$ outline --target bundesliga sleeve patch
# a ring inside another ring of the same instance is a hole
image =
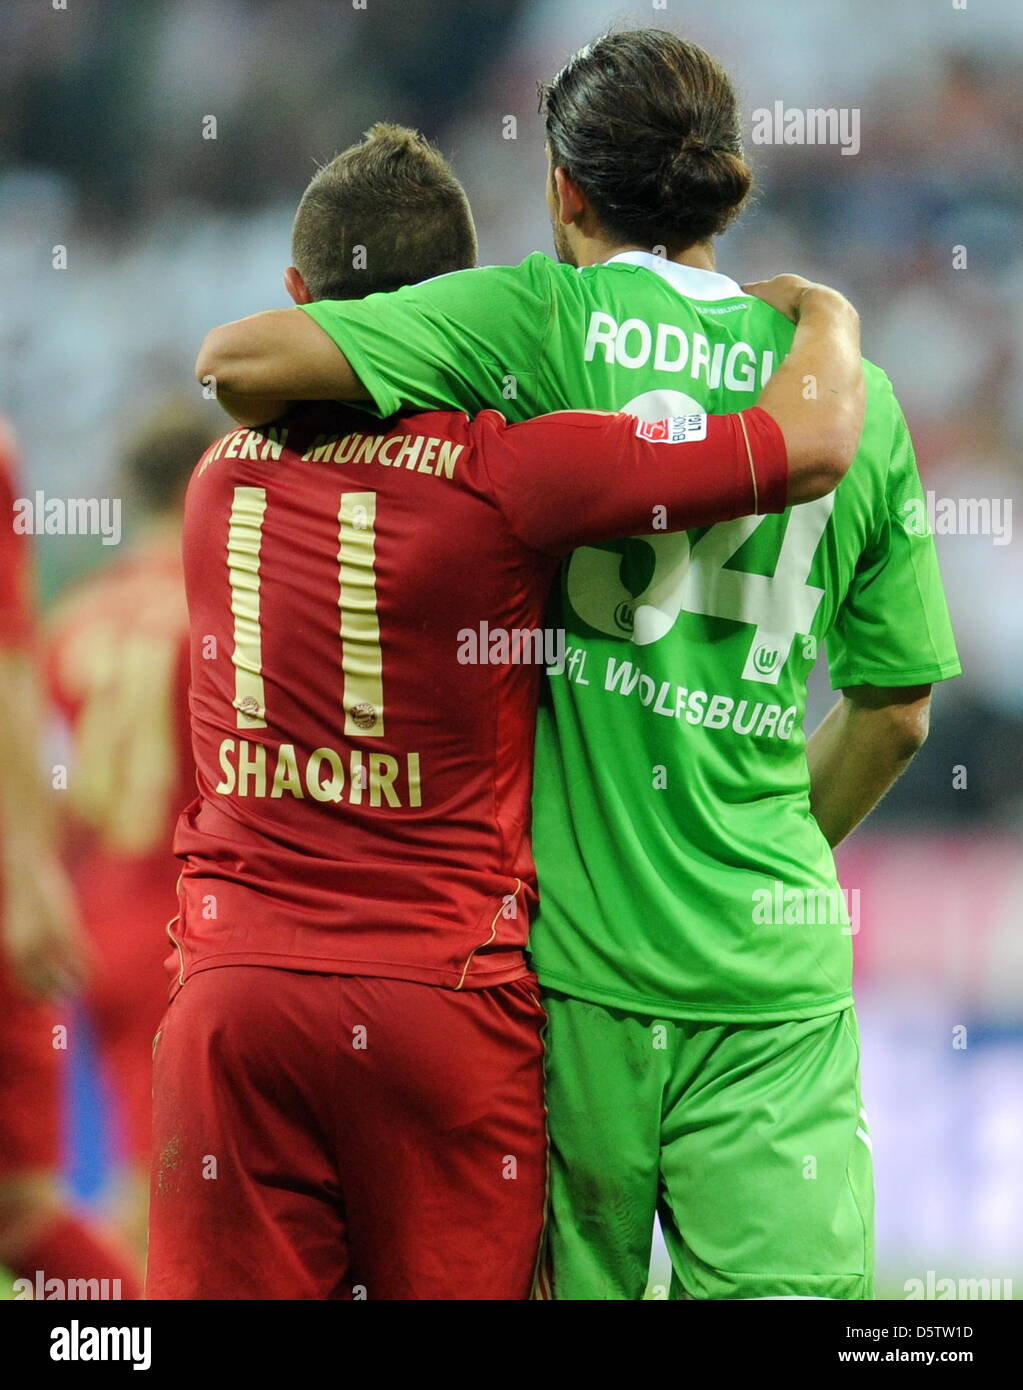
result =
[[[688,415],[666,418],[654,422],[638,421],[636,432],[639,437],[652,442],[662,442],[675,444],[705,440],[707,435],[707,415],[703,413],[693,413]]]

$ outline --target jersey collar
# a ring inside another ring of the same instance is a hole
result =
[[[722,274],[675,262],[649,252],[636,250],[624,252],[612,257],[606,264],[620,263],[640,266],[648,269],[670,283],[686,298],[706,302],[748,297],[736,282]]]

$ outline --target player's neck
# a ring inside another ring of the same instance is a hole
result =
[[[576,264],[581,267],[604,263],[623,253],[638,251],[652,253],[653,248],[630,243],[612,244],[596,238],[587,238],[576,250]],[[715,254],[713,242],[709,240],[693,245],[666,258],[674,262],[713,272],[716,267]]]
[[[676,263],[691,266],[695,268],[711,271],[716,271],[716,261],[715,250],[713,242],[708,240],[690,247],[668,258]]]

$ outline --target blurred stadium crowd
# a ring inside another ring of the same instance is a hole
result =
[[[211,325],[287,302],[281,285],[293,208],[313,168],[381,118],[418,126],[452,156],[479,221],[481,263],[513,261],[551,244],[543,201],[544,158],[535,83],[611,21],[673,26],[710,49],[737,78],[747,114],[760,107],[848,106],[861,111],[861,150],[848,158],[835,146],[749,146],[758,184],[756,202],[720,245],[719,268],[743,281],[791,269],[842,287],[862,311],[867,354],[890,374],[915,436],[924,484],[939,498],[1010,499],[1023,519],[1023,83],[1023,8],[1014,0],[966,6],[917,0],[666,1],[665,5],[581,0],[372,0],[363,9],[339,0],[85,0],[61,10],[27,0],[9,0],[0,13],[5,79],[0,99],[0,348],[4,361],[0,406],[17,433],[25,488],[60,496],[111,496],[125,442],[147,415],[190,386],[195,349]],[[937,693],[930,743],[872,821],[871,828],[1002,835],[1023,823],[1023,603],[1023,547],[985,534],[938,535],[939,552],[966,674]],[[111,557],[96,538],[42,537],[36,554],[46,603],[74,578]],[[959,1234],[968,1245],[979,1229],[1023,1231],[1023,1207],[992,1179],[977,1222]],[[859,857],[856,872],[890,894],[900,869]],[[1022,1137],[1000,1109],[993,1141],[998,1154]],[[908,937],[901,965],[926,960],[934,941]],[[1018,1004],[1002,1013],[1016,1027],[1009,1066],[1019,1079]],[[965,895],[965,917],[1003,914]],[[830,700],[822,671],[810,722]],[[958,955],[935,990],[948,994]],[[56,247],[66,248],[66,270],[52,267]],[[891,978],[900,960],[875,956]],[[966,768],[965,786],[952,787],[955,766]],[[992,1002],[982,989],[972,1004],[983,1012]],[[889,1069],[892,1114],[901,1101]],[[935,1211],[946,1200],[936,1178]]]
[[[0,289],[3,295],[4,408],[15,420],[31,483],[54,490],[108,491],[124,422],[167,391],[187,385],[197,344],[211,324],[284,302],[280,285],[292,209],[311,169],[382,116],[421,127],[453,155],[477,213],[483,264],[513,260],[551,244],[541,196],[543,160],[534,86],[576,45],[613,19],[650,21],[649,5],[617,6],[580,0],[401,0],[372,0],[365,11],[324,0],[96,0],[61,12],[31,3],[7,4],[0,19],[7,73],[0,105]],[[1017,78],[1023,14],[1011,0],[993,0],[979,13],[920,3],[684,4],[674,0],[652,20],[681,25],[737,74],[748,113],[761,106],[849,105],[861,109],[862,149],[849,159],[833,146],[750,146],[758,179],[758,201],[721,247],[721,267],[745,280],[792,268],[843,287],[863,313],[868,354],[888,371],[911,421],[926,486],[946,497],[1020,498],[1023,392],[1022,89]],[[1017,768],[1023,753],[1023,686],[1017,676],[1023,617],[1015,597],[1023,577],[1020,546],[994,544],[991,536],[947,536],[938,540],[967,675],[939,695],[934,732],[908,790],[896,791],[879,815],[955,823],[1019,822],[1023,813]],[[95,545],[43,543],[41,556],[47,593],[100,555]],[[947,768],[967,766],[969,784],[952,794]],[[51,270],[52,246],[67,247],[67,270]],[[967,247],[967,267],[953,269],[955,246]],[[216,138],[204,138],[203,121],[216,117]]]

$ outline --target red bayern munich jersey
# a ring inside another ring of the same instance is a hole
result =
[[[31,548],[28,536],[15,530],[15,468],[13,440],[4,422],[0,419],[0,648],[24,648],[29,644],[33,629],[31,590]]]
[[[172,888],[178,871],[170,846],[178,814],[195,796],[187,697],[190,650],[178,530],[172,522],[165,530],[153,529],[122,558],[64,591],[49,618],[45,651],[47,683],[51,698],[68,723],[75,751],[68,795],[78,843],[85,852],[119,861],[143,861],[164,881],[173,869]]]
[[[74,879],[80,912],[97,950],[89,983],[94,1009],[123,1014],[125,982],[134,979],[132,999],[140,1010],[152,1010],[153,991],[144,982],[154,979],[158,1006],[166,1001],[158,964],[165,954],[167,921],[174,915],[179,864],[171,850],[177,818],[196,793],[188,708],[190,653],[178,525],[152,525],[121,558],[63,592],[47,624],[45,667],[50,697],[67,722],[73,749],[64,823],[66,858]]]
[[[0,418],[0,652],[28,651],[32,645],[34,636],[34,614],[32,594],[31,543],[27,534],[15,530],[16,468],[13,439],[4,421]],[[4,885],[0,877],[0,913],[4,910]],[[0,971],[5,970],[0,951]]]
[[[696,526],[786,506],[787,468],[783,435],[767,412],[683,417],[651,427],[620,413],[564,412],[509,426],[500,414],[431,413],[381,422],[351,408],[306,404],[271,427],[234,430],[206,451],[193,477],[185,504],[184,561],[191,630],[191,720],[200,796],[180,818],[174,847],[183,861],[179,923],[172,927],[179,980],[200,969],[235,963],[397,978],[455,988],[499,985],[525,975],[524,945],[537,890],[528,834],[542,614],[559,557],[577,547],[639,532]]]

